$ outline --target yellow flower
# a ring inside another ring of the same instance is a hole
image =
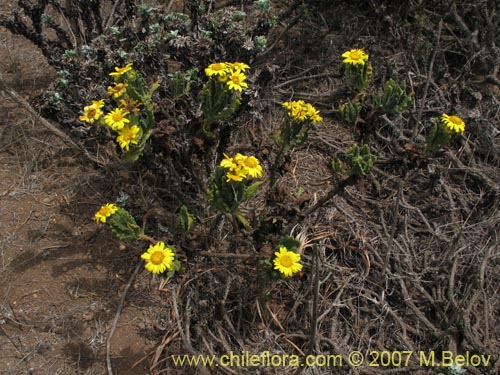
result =
[[[446,114],[442,114],[441,119],[442,123],[446,126],[447,130],[452,133],[458,133],[463,134],[465,129],[465,123],[460,117],[453,115],[450,116]]]
[[[115,85],[113,86],[109,86],[107,89],[108,94],[114,97],[115,99],[120,97],[126,92],[128,85],[127,83],[115,83]]]
[[[103,112],[101,109],[104,105],[104,99],[102,99],[97,101],[93,100],[91,105],[87,106],[84,107],[84,114],[79,117],[80,121],[84,121],[89,123],[92,124],[102,116]]]
[[[254,178],[259,177],[261,177],[263,173],[262,167],[259,162],[259,161],[256,157],[252,156],[244,156],[240,154],[235,155],[237,156],[240,155],[244,158],[239,162],[240,164],[243,168],[244,173]]]
[[[235,63],[230,63],[230,66],[233,71],[238,72],[244,72],[251,67],[246,64],[241,62],[233,62]]]
[[[230,157],[224,153],[225,158],[221,161],[220,166],[228,170],[226,176],[228,181],[241,181],[249,176],[254,178],[262,176],[263,172],[262,167],[259,161],[256,157],[252,156],[247,156],[237,153],[234,157]]]
[[[119,102],[121,106],[125,111],[129,112],[136,113],[140,111],[139,107],[143,104],[138,100],[134,100],[130,98],[126,98],[128,99],[120,99]]]
[[[281,104],[288,110],[288,115],[297,120],[305,120],[306,117],[308,112],[306,104],[303,100],[299,100],[297,101],[285,102]]]
[[[105,124],[109,126],[112,130],[117,131],[121,130],[126,125],[124,124],[129,123],[129,121],[125,116],[129,113],[127,112],[121,108],[116,108],[116,109],[107,114],[104,118]]]
[[[209,77],[216,75],[216,76],[223,75],[227,73],[228,64],[225,62],[217,62],[219,63],[214,63],[209,65],[205,70],[205,74]]]
[[[229,76],[229,78],[226,83],[227,84],[229,89],[232,90],[239,91],[241,92],[243,87],[248,87],[248,85],[245,81],[246,77],[242,72],[236,71],[237,72],[232,72]]]
[[[119,68],[120,67],[115,67],[115,72],[110,73],[109,75],[114,77],[114,80],[117,81],[122,75],[126,73],[132,69],[132,63],[128,63],[126,66]]]
[[[319,114],[319,112],[314,106],[309,103],[307,103],[302,100],[295,101],[285,102],[281,105],[288,110],[288,115],[295,120],[303,121],[310,120],[314,123],[322,121],[323,119]]]
[[[274,261],[274,269],[278,270],[284,277],[289,277],[298,272],[302,271],[302,264],[300,264],[301,257],[300,254],[290,251],[284,246],[280,246],[279,251],[274,253],[275,256]]]
[[[234,181],[239,182],[243,180],[246,176],[246,174],[241,166],[236,159],[228,156],[229,155],[224,154],[225,158],[220,162],[220,166],[228,170],[226,176],[228,181]]]
[[[312,120],[313,123],[317,123],[322,121],[324,119],[319,115],[319,111],[313,106],[309,103],[306,103],[307,117]]]
[[[101,100],[92,100],[92,105],[94,105],[99,109],[100,109],[104,107],[105,103],[104,99],[99,99]]]
[[[118,207],[114,204],[112,204],[108,203],[100,208],[98,212],[96,212],[94,218],[96,222],[99,222],[106,223],[106,219],[115,213],[118,209]]]
[[[154,245],[150,245],[147,251],[141,255],[141,258],[145,260],[145,268],[150,272],[154,274],[158,274],[162,273],[166,270],[172,270],[174,263],[175,253],[170,247],[166,247],[163,242],[159,241]]]
[[[221,166],[227,169],[233,169],[237,167],[237,164],[233,158],[225,154],[224,155],[225,158],[220,162],[220,166]]]
[[[344,52],[342,55],[343,59],[344,57],[343,63],[346,64],[355,65],[359,65],[363,66],[365,64],[369,57],[362,49],[352,49],[352,50]]]
[[[246,174],[244,173],[242,169],[236,169],[232,170],[229,170],[226,175],[227,179],[227,182],[232,181],[240,182],[244,180],[246,178]]]
[[[120,131],[119,129],[119,134],[116,140],[119,143],[120,147],[126,151],[128,151],[131,144],[138,144],[138,135],[140,131],[140,129],[137,125],[134,125],[130,126],[124,126]]]

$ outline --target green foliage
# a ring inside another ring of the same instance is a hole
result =
[[[181,262],[179,261],[177,257],[174,258],[172,269],[169,270],[166,274],[167,277],[173,277],[177,271],[178,273],[182,268]]]
[[[446,125],[439,119],[441,118],[436,118],[433,126],[428,136],[426,146],[426,152],[432,154],[442,148],[443,146],[448,145],[451,139],[451,133],[447,130]]]
[[[144,78],[140,72],[133,70],[123,75],[124,76],[117,81],[128,83],[126,94],[131,99],[136,100],[142,104],[144,110],[137,113],[133,113],[129,115],[130,124],[137,124],[141,130],[138,144],[131,144],[128,150],[123,152],[123,158],[129,162],[134,162],[138,160],[142,154],[147,142],[151,135],[155,122],[154,107],[152,98],[154,93],[159,87],[159,83],[153,83],[150,87],[146,82]]]
[[[298,250],[302,245],[302,243],[294,237],[290,236],[282,236],[276,248],[276,250],[278,250],[280,246],[286,247],[289,251],[297,252]]]
[[[239,181],[241,182],[233,181],[228,181],[226,168],[221,167],[217,167],[214,174],[211,187],[208,191],[208,201],[211,206],[225,213],[234,213],[239,206],[245,199],[246,184],[247,180]]]
[[[283,107],[287,109],[287,116],[281,124],[279,133],[273,137],[277,145],[280,146],[281,153],[288,151],[294,147],[302,144],[307,140],[309,131],[312,124],[323,120],[318,111],[314,106],[301,100],[282,103]]]
[[[194,75],[194,70],[189,70],[185,73],[178,71],[174,72],[171,76],[171,86],[172,96],[174,100],[176,100],[187,95],[190,91]]]
[[[368,145],[364,144],[361,148],[355,143],[343,156],[345,163],[341,159],[334,157],[332,161],[332,167],[335,172],[345,174],[349,176],[365,176],[373,166],[377,158],[372,154]]]
[[[356,124],[358,120],[361,108],[361,104],[358,102],[353,103],[350,99],[346,103],[341,105],[339,109],[342,117],[346,122],[352,125]]]
[[[348,85],[353,89],[361,93],[365,91],[366,87],[370,84],[372,77],[372,66],[370,62],[366,62],[365,64],[347,64],[345,67],[345,78]]]
[[[368,144],[364,144],[360,149],[356,143],[345,153],[346,161],[350,168],[350,175],[354,175],[363,176],[367,174],[373,166],[376,159],[376,157],[371,154]]]
[[[211,77],[208,82],[205,83],[201,92],[200,97],[203,114],[203,129],[206,136],[212,138],[215,136],[212,128],[214,123],[219,121],[226,120],[237,110],[241,102],[240,96],[227,88],[226,83],[218,81],[217,77]]]
[[[311,121],[303,121],[297,120],[287,117],[281,124],[280,131],[278,134],[273,136],[273,138],[276,143],[285,153],[297,146],[301,145],[307,140],[309,131],[311,127],[312,123]]]
[[[247,201],[253,197],[257,192],[259,188],[264,182],[262,181],[257,181],[246,187],[245,192],[243,199],[243,201]]]
[[[208,201],[211,206],[223,212],[230,214],[241,223],[243,224],[246,229],[250,230],[252,229],[250,224],[244,213],[238,210],[240,204],[247,201],[254,196],[263,182],[262,181],[252,182],[246,177],[238,176],[242,181],[236,181],[228,178],[228,174],[231,171],[225,167],[219,166],[216,170],[212,179],[212,184],[207,193]],[[238,173],[233,171],[230,173]]]
[[[195,220],[195,216],[189,213],[188,208],[184,205],[180,208],[179,217],[179,222],[181,229],[184,234],[188,234],[192,228],[193,225]]]
[[[117,237],[122,240],[131,240],[129,241],[137,240],[142,238],[142,233],[141,229],[137,224],[135,220],[129,212],[122,208],[118,206],[118,210],[106,220],[106,224]]]
[[[407,94],[406,91],[406,86],[405,82],[399,84],[392,79],[389,79],[386,83],[383,96],[374,98],[375,102],[375,108],[379,109],[384,112],[392,114],[399,113],[409,108],[413,101],[413,93]]]

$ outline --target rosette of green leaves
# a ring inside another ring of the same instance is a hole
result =
[[[110,229],[119,239],[124,240],[136,240],[141,239],[143,234],[141,229],[132,216],[128,211],[118,206],[118,209],[115,213],[108,217],[105,223]]]
[[[341,105],[339,109],[340,111],[341,117],[348,123],[352,125],[355,125],[358,120],[360,111],[361,111],[361,103],[357,102],[353,103],[350,99],[347,102]]]
[[[405,82],[399,84],[392,79],[389,79],[386,83],[383,95],[374,99],[375,103],[375,108],[380,110],[383,112],[393,114],[400,113],[409,108],[413,101],[413,93],[407,94],[406,91],[406,86]]]
[[[361,148],[355,143],[343,156],[344,162],[337,157],[334,157],[332,161],[332,167],[335,172],[345,174],[349,176],[364,176],[371,170],[377,158],[372,154],[368,145],[364,144]]]
[[[200,94],[202,113],[203,111],[203,130],[205,135],[210,138],[215,138],[212,127],[214,123],[229,119],[237,110],[241,102],[239,94],[229,89],[225,82],[220,82],[216,76],[212,76],[204,85]]]

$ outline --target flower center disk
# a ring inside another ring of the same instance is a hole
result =
[[[153,253],[150,258],[151,263],[158,265],[162,264],[164,257],[165,257],[163,253],[159,251],[157,251]]]
[[[356,60],[360,60],[361,58],[360,53],[357,51],[352,51],[350,54],[351,59]]]
[[[280,258],[280,262],[283,267],[291,267],[294,263],[293,259],[289,256],[287,255],[285,255]]]

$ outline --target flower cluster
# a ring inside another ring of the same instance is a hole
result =
[[[146,252],[145,252],[140,256],[145,262],[145,269],[154,274],[160,274],[166,271],[172,271],[177,268],[176,261],[176,256],[175,252],[172,248],[167,246],[161,241],[159,241],[154,245],[150,245]]]
[[[248,84],[245,82],[246,78],[245,71],[250,68],[247,64],[240,62],[228,63],[230,62],[217,62],[209,65],[205,70],[205,74],[209,77],[216,77],[219,82],[226,83],[228,89],[232,91],[237,91],[241,92],[243,88],[247,88]]]
[[[228,181],[235,181],[239,182],[245,179],[250,177],[254,178],[261,177],[263,173],[262,167],[259,161],[256,157],[252,156],[247,156],[237,153],[234,157],[230,157],[226,154],[224,158],[219,165],[227,170],[226,176]]]
[[[455,115],[452,115],[442,114],[441,119],[441,121],[445,126],[448,131],[448,132],[453,133],[463,134],[465,130],[465,124],[463,120],[459,117]]]
[[[114,80],[113,85],[108,86],[107,91],[117,105],[105,115],[102,109],[105,106],[104,99],[97,100],[93,100],[91,105],[84,107],[84,114],[79,117],[80,120],[91,124],[99,120],[101,124],[108,127],[112,130],[117,133],[116,141],[126,154],[132,146],[138,146],[143,138],[147,138],[147,133],[152,124],[147,123],[141,116],[141,107],[145,105],[150,98],[145,87],[145,83],[141,76],[132,67],[132,63],[128,63],[123,67],[115,67],[115,71],[109,74]],[[151,111],[149,104],[146,109]],[[153,118],[148,113],[147,118]]]
[[[293,119],[297,121],[312,121],[312,123],[317,123],[322,121],[323,119],[319,114],[319,112],[314,106],[309,103],[307,103],[302,100],[298,100],[296,101],[291,101],[282,103],[283,107],[287,109],[289,116]]]
[[[301,255],[293,251],[291,251],[284,246],[280,246],[278,251],[274,253],[275,256],[273,261],[274,265],[274,269],[279,271],[285,278],[293,276],[293,274],[300,272],[302,269],[301,259]]]

